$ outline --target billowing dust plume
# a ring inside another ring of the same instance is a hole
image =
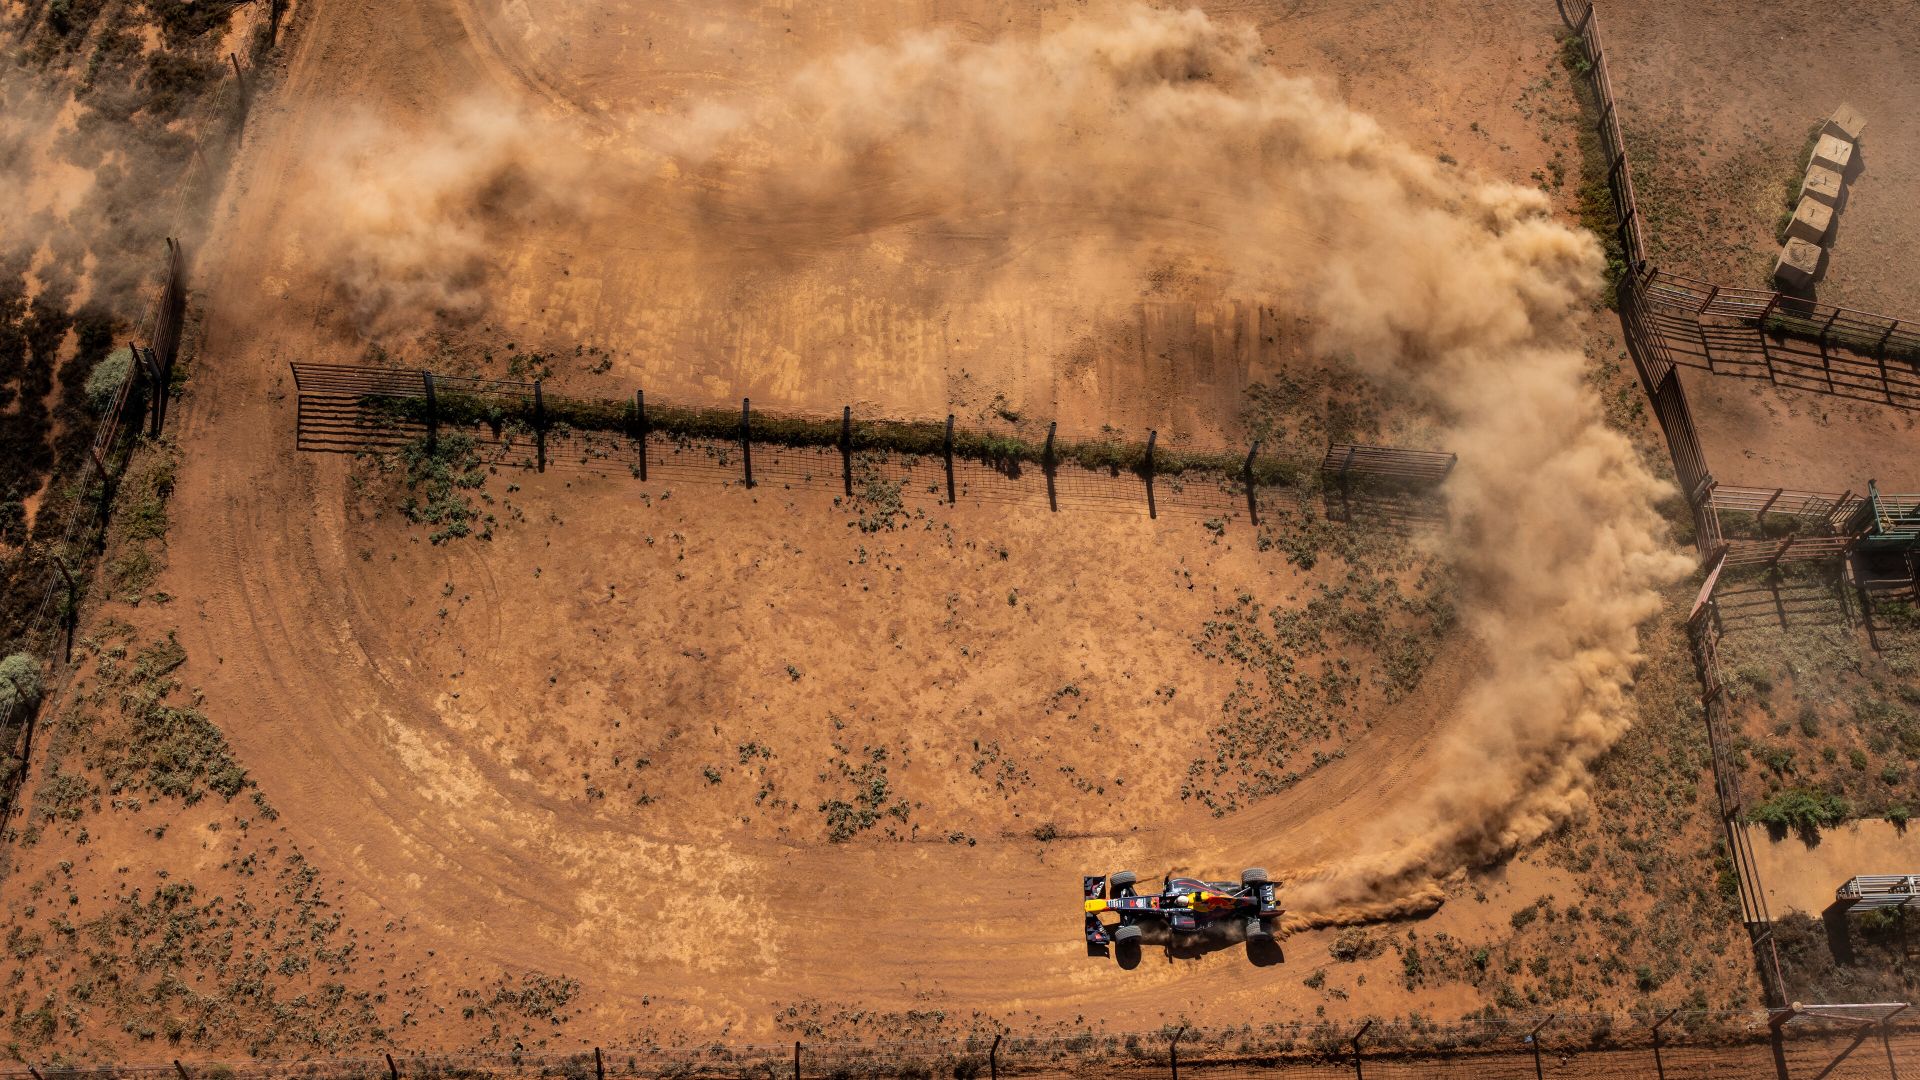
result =
[[[1368,856],[1314,869],[1289,890],[1290,905],[1329,920],[1430,903],[1441,876],[1533,840],[1585,806],[1589,765],[1627,728],[1637,625],[1658,610],[1656,587],[1684,572],[1686,562],[1662,544],[1656,483],[1623,437],[1607,428],[1586,382],[1573,321],[1595,294],[1603,260],[1591,236],[1552,220],[1539,192],[1477,178],[1420,153],[1314,87],[1265,67],[1257,34],[1195,13],[1137,8],[1085,18],[1043,36],[975,45],[937,32],[847,54],[809,69],[765,103],[709,104],[666,122],[635,120],[623,154],[653,203],[675,202],[697,244],[756,247],[789,259],[881,234],[901,243],[928,233],[1000,232],[1014,243],[1071,236],[1076,254],[1049,272],[1068,276],[1090,306],[1139,296],[1143,277],[1172,260],[1235,294],[1311,317],[1321,351],[1352,354],[1360,368],[1431,407],[1460,463],[1447,487],[1465,624],[1480,642],[1484,670],[1446,723],[1438,785],[1350,845]],[[366,205],[382,241],[357,270],[378,277],[400,262],[415,270],[364,294],[375,312],[403,299],[394,290],[445,289],[432,303],[458,305],[476,293],[485,217],[461,202],[451,247],[405,219],[417,206],[382,196]],[[412,199],[463,198],[476,151],[494,174],[529,148],[467,121],[452,153],[426,158],[435,176]]]
[[[404,130],[364,113],[351,114],[311,144],[313,181],[299,205],[305,251],[332,275],[350,304],[350,320],[359,331],[373,337],[416,330],[425,325],[467,322],[483,313],[500,257],[494,249],[499,238],[542,218],[576,217],[592,204],[592,195],[608,185],[584,147],[547,127],[511,102],[478,96],[455,106],[428,131]]]

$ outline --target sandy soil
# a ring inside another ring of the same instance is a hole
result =
[[[1915,411],[1774,385],[1766,380],[1715,374],[1688,365],[1680,369],[1690,409],[1710,471],[1722,484],[1831,492],[1862,491],[1871,478],[1888,491],[1920,491],[1920,429]]]
[[[1307,781],[1220,820],[1176,791],[1233,674],[1194,657],[1194,633],[1240,592],[1288,605],[1315,579],[1254,548],[1241,519],[1217,536],[1185,515],[1045,515],[980,499],[924,510],[904,531],[862,534],[829,491],[682,484],[664,468],[651,484],[573,470],[501,475],[488,490],[520,512],[493,542],[439,545],[368,509],[366,470],[349,459],[296,453],[289,359],[357,360],[368,344],[343,327],[332,291],[308,272],[287,220],[311,176],[307,137],[353,103],[420,125],[443,99],[486,87],[592,120],[721,88],[763,88],[808,57],[932,21],[978,36],[1043,26],[1053,11],[1001,3],[675,6],[316,1],[306,11],[282,88],[261,104],[195,275],[203,322],[192,389],[176,413],[182,448],[164,604],[120,613],[147,637],[177,626],[190,684],[280,815],[275,835],[325,869],[359,926],[403,919],[408,931],[371,980],[463,987],[477,970],[562,971],[592,988],[571,1035],[662,1029],[762,1036],[789,1002],[1143,1029],[1176,1017],[1236,1023],[1274,1010],[1459,1015],[1487,1002],[1461,986],[1337,998],[1300,986],[1311,966],[1256,967],[1237,948],[1195,957],[1152,955],[1134,971],[1082,956],[1074,876],[1103,869],[1296,872],[1337,856],[1432,777],[1428,752],[1478,659],[1458,646],[1439,655],[1414,696],[1383,708]],[[1061,295],[965,297],[933,319],[912,292],[970,269],[935,258],[902,277],[897,311],[829,284],[883,274],[871,252],[843,255],[769,289],[745,251],[738,293],[710,296],[675,276],[675,253],[640,208],[626,233],[582,235],[535,229],[502,239],[496,262],[511,271],[488,316],[496,334],[532,348],[610,347],[615,368],[566,380],[583,391],[640,382],[663,397],[830,409],[849,399],[921,415],[1000,398],[1075,426],[1232,433],[1244,385],[1286,358],[1235,297],[1199,294],[1072,326]],[[1221,13],[1258,23],[1278,62],[1319,74],[1402,134],[1495,174],[1521,179],[1573,158],[1559,123],[1551,5],[1218,4]],[[1542,897],[1578,893],[1568,872],[1522,861],[1451,887],[1454,898],[1418,930],[1484,941]],[[878,749],[907,810],[843,844],[825,844],[819,809]],[[1286,953],[1323,965],[1330,929],[1289,938]],[[426,1015],[403,1038],[429,1046],[458,1028]],[[1059,359],[1090,334],[1103,360],[1089,371]],[[31,851],[21,881],[53,872],[59,844]],[[1389,955],[1349,969],[1385,989],[1397,962]]]
[[[1909,867],[1920,865],[1920,844],[1911,831],[1881,820],[1861,820],[1821,832],[1814,844],[1794,835],[1774,839],[1764,826],[1749,826],[1756,863],[1771,913],[1777,918],[1793,911],[1817,917],[1835,902],[1835,890],[1853,875],[1913,873]]]
[[[1920,88],[1910,76],[1911,58],[1920,47],[1920,8],[1908,2],[1865,5],[1840,14],[1750,0],[1708,6],[1624,0],[1599,5],[1637,180],[1650,222],[1655,261],[1674,270],[1732,286],[1764,288],[1778,250],[1773,231],[1809,127],[1847,101],[1869,118],[1818,294],[1823,301],[1901,317],[1920,308],[1914,284],[1920,280],[1920,224],[1909,211],[1920,191]]]
[[[1175,762],[1126,760],[1126,730],[1159,687],[1214,679],[1166,629],[1192,623],[1221,590],[1282,587],[1236,543],[1210,549],[1190,523],[1036,519],[958,508],[912,554],[948,544],[952,578],[882,546],[866,568],[827,501],[723,490],[644,505],[630,482],[525,478],[529,518],[567,518],[489,548],[406,549],[389,536],[363,561],[346,522],[347,462],[294,455],[283,360],[313,353],[309,329],[326,298],[286,272],[298,256],[274,240],[282,193],[296,186],[304,125],[347,96],[403,110],[486,81],[539,87],[584,110],[574,78],[621,103],[718,81],[771,77],[794,59],[899,29],[893,5],[741,17],[783,44],[756,49],[644,49],[629,36],[589,34],[528,7],[518,28],[484,9],[330,3],[315,7],[282,91],[234,183],[241,196],[206,251],[206,379],[180,414],[191,459],[180,482],[180,548],[197,552],[165,584],[192,613],[184,637],[212,711],[249,718],[230,737],[308,847],[460,956],[552,970],[682,1005],[682,1015],[756,1023],[763,1003],[817,993],[1060,1016],[1097,994],[1147,1017],[1196,1007],[1165,998],[1168,987],[1205,973],[1215,1003],[1271,994],[1272,980],[1236,955],[1125,972],[1083,959],[1072,912],[1050,916],[1079,868],[1133,863],[1153,872],[1204,856],[1207,869],[1311,865],[1418,782],[1422,748],[1471,659],[1455,656],[1430,676],[1420,700],[1377,720],[1373,737],[1306,785],[1221,825],[1147,787],[1151,809],[1067,803],[1058,783],[987,819],[1090,833],[1046,846],[994,829],[976,845],[949,843],[945,831],[980,832],[970,774],[911,789],[932,828],[910,843],[807,844],[800,820],[727,825],[749,800],[747,776],[722,781],[723,799],[664,811],[659,825],[627,804],[580,805],[565,752],[616,750],[609,722],[642,726],[663,708],[729,705],[721,732],[695,730],[688,768],[752,740],[786,754],[795,739],[826,740],[829,710],[857,717],[863,741],[912,755],[914,775],[968,755],[975,736],[1019,732],[1021,753],[1055,752],[1095,783],[1168,775]],[[751,386],[768,402],[828,408],[849,393],[904,410],[939,408],[956,367],[1009,386],[1018,353],[995,350],[978,358],[855,350],[835,362],[851,386],[817,385],[785,354],[666,339],[639,350],[635,364],[662,395]],[[1475,19],[1486,82],[1436,95],[1432,85],[1459,70],[1457,49],[1381,10],[1394,61],[1348,53],[1292,20],[1269,28],[1321,70],[1403,69],[1360,96],[1427,128],[1440,108],[1477,116],[1517,91],[1514,59],[1545,67],[1548,11]],[[501,321],[576,339],[623,342],[667,283],[647,277],[650,251],[544,237],[527,243]],[[1045,693],[1081,679],[1107,700],[1119,742],[1090,746],[1091,730],[1047,730]],[[1062,414],[1139,424],[1167,406],[1124,369],[1112,383],[1060,403]],[[656,918],[692,882],[712,892],[729,928],[661,930]],[[860,673],[891,649],[932,667],[929,686],[869,685]],[[784,302],[804,345],[842,316],[818,293],[798,289]],[[910,625],[952,617],[988,654],[971,666]],[[443,581],[476,601],[439,628],[426,611]],[[683,548],[718,559],[683,593],[668,578]],[[1197,725],[1204,681],[1155,722]],[[568,72],[619,71],[602,82],[550,70],[554,38],[571,40]],[[712,641],[680,640],[671,612],[714,626]],[[953,20],[973,34],[1005,24],[997,8]],[[526,740],[528,761],[488,751],[500,738]],[[1542,152],[1520,129],[1505,136],[1526,156]],[[1006,592],[1026,589],[1038,607],[1008,605]],[[652,730],[626,747],[641,755],[662,736]],[[1351,38],[1345,12],[1317,16]],[[1012,550],[1004,573],[984,546]],[[1118,580],[1084,568],[1126,564]],[[682,772],[664,794],[701,783]],[[864,641],[848,655],[820,644]]]
[[[897,414],[935,415],[1003,400],[1024,414],[1058,419],[1065,431],[1156,428],[1174,437],[1231,431],[1243,387],[1298,350],[1299,327],[1203,280],[1166,295],[1093,313],[1045,268],[1069,254],[1070,235],[1032,250],[1006,252],[967,235],[888,234],[884,243],[815,252],[798,268],[775,252],[743,248],[721,257],[723,283],[713,281],[713,251],[692,262],[676,223],[643,205],[615,225],[585,232],[547,222],[536,234],[505,238],[494,261],[515,279],[493,299],[490,342],[569,353],[580,343],[608,348],[615,366],[598,378],[564,372],[571,385],[622,395],[638,382],[665,400],[730,401],[746,395],[767,406],[836,410],[844,402],[868,403]],[[969,39],[1044,30],[1082,11],[975,1],[927,11],[864,2],[767,13],[747,7],[465,3],[411,13],[412,27],[369,41],[358,13],[329,8],[316,47],[405,51],[413,34],[460,38],[422,70],[417,63],[316,68],[311,87],[296,73],[288,89],[289,122],[335,114],[346,104],[377,106],[387,120],[404,125],[447,95],[493,89],[536,94],[554,108],[601,127],[706,99],[729,101],[774,89],[809,60],[920,28],[943,27]],[[1565,131],[1546,115],[1565,88],[1546,89],[1556,17],[1550,7],[1513,2],[1449,12],[1446,32],[1397,5],[1232,4],[1218,13],[1260,27],[1276,64],[1315,75],[1415,144],[1523,183],[1557,156],[1572,167]]]

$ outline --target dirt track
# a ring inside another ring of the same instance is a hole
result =
[[[622,674],[649,660],[629,639],[667,643],[673,621],[647,622],[670,602],[708,621],[731,676],[688,675],[686,702],[757,700],[723,681],[779,670],[765,625],[812,644],[810,655],[857,678],[863,662],[829,646],[859,631],[891,636],[906,605],[855,610],[816,588],[786,546],[849,556],[845,514],[823,496],[702,487],[642,507],[636,482],[560,473],[514,477],[534,523],[493,543],[432,547],[390,524],[371,534],[353,519],[348,460],[295,454],[288,359],[355,359],[325,282],[310,279],[285,223],[306,182],[308,134],[351,100],[421,124],[441,99],[488,84],[592,117],[720,86],[765,85],[798,57],[902,28],[894,4],[738,15],[746,37],[699,40],[695,4],[610,35],[625,18],[570,26],[449,1],[408,5],[318,0],[304,16],[286,79],[254,119],[216,230],[199,247],[197,290],[205,315],[192,391],[177,416],[184,448],[167,588],[179,627],[198,689],[299,844],[372,910],[409,917],[412,948],[435,950],[421,976],[455,982],[467,962],[567,972],[595,988],[599,1029],[619,1030],[649,997],[653,1019],[703,1029],[764,1030],[769,1004],[804,1000],[1072,1020],[1094,1002],[1133,1029],[1161,1016],[1240,1021],[1308,970],[1255,968],[1238,950],[1171,964],[1155,952],[1134,972],[1083,958],[1072,889],[1082,868],[1226,872],[1257,863],[1284,875],[1342,854],[1427,778],[1427,753],[1474,658],[1443,656],[1420,688],[1310,781],[1223,821],[1154,794],[1153,826],[1104,835],[1084,809],[1086,837],[1039,844],[1025,836],[828,846],[718,819],[664,831],[619,808],[594,809],[559,794],[554,763],[501,752],[493,730],[562,725],[558,704],[535,690],[549,673],[615,716]],[[753,396],[793,407],[828,408],[849,397],[922,414],[988,390],[1079,423],[1222,430],[1259,357],[1247,357],[1174,417],[1167,389],[1193,380],[1177,362],[1157,373],[1121,363],[1072,379],[1049,367],[1048,314],[984,301],[959,317],[1033,336],[1032,362],[976,333],[978,355],[892,349],[870,339],[827,351],[839,380],[818,380],[799,358],[831,344],[848,315],[804,287],[771,302],[794,349],[752,349],[752,326],[721,342],[684,336],[713,313],[670,292],[671,255],[634,238],[530,235],[502,258],[511,280],[492,319],[538,341],[619,344],[629,366],[608,376],[681,397]],[[1045,621],[1021,645],[1089,623],[1119,630],[1167,593],[1149,574],[1189,565],[1200,587],[1174,627],[1197,625],[1218,595],[1262,574],[1278,590],[1290,580],[1247,553],[1204,550],[1193,522],[1119,517],[1006,521],[1006,508],[965,504],[929,513],[963,542],[1014,538]],[[1542,159],[1532,125],[1504,111],[1470,139],[1454,126],[1515,92],[1514,54],[1545,69],[1552,9],[1516,4],[1460,18],[1473,25],[1443,46],[1426,30],[1364,13],[1401,75],[1349,85],[1359,103],[1438,123],[1463,159],[1522,176]],[[1180,632],[1094,635],[1096,655],[1059,673],[1156,687],[1194,664]],[[1344,12],[1226,8],[1268,21],[1268,37],[1311,67],[1354,71],[1347,44],[1314,44],[1313,28],[1346,24]],[[638,534],[678,533],[724,566],[708,597],[674,593],[671,564],[642,552]],[[971,34],[1021,28],[995,3],[932,11]],[[473,598],[452,624],[426,616],[443,579]],[[1484,60],[1482,80],[1435,93],[1439,73],[1473,66],[1462,50]],[[1435,932],[1486,917],[1452,905],[1428,924]],[[783,731],[773,709],[737,730]],[[1411,1008],[1448,1008],[1440,993],[1409,994]],[[594,607],[606,583],[635,606]],[[1005,671],[1045,662],[1014,645]],[[1324,956],[1321,938],[1305,934],[1287,947]],[[1075,567],[1116,567],[1112,577],[1075,580]],[[986,389],[953,388],[962,367]],[[979,588],[997,611],[1002,579]],[[920,326],[888,331],[896,340],[925,338]],[[830,262],[822,279],[858,269]]]

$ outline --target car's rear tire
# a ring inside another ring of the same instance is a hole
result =
[[[1116,892],[1127,887],[1133,886],[1137,880],[1137,875],[1132,871],[1124,871],[1110,875],[1110,889]]]
[[[1139,926],[1132,925],[1124,925],[1115,929],[1112,934],[1112,940],[1117,944],[1137,943],[1143,934]]]
[[[1269,876],[1267,871],[1263,868],[1254,867],[1243,870],[1242,877],[1242,885],[1251,886],[1269,883]]]
[[[1272,929],[1268,926],[1265,920],[1256,917],[1246,920],[1246,938],[1250,941],[1271,941],[1273,937]]]

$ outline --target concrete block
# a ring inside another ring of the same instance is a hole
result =
[[[1790,287],[1803,288],[1812,284],[1821,259],[1821,247],[1798,238],[1790,238],[1784,246],[1774,271],[1774,277]]]
[[[1866,122],[1864,117],[1850,105],[1842,103],[1826,122],[1824,132],[1849,143],[1856,143],[1859,139]]]
[[[1829,134],[1819,137],[1812,156],[1812,162],[1844,173],[1850,162],[1853,151],[1853,144]]]
[[[1810,196],[1805,196],[1799,202],[1787,230],[1788,236],[1824,246],[1831,224],[1834,209]]]
[[[1801,193],[1802,197],[1810,197],[1818,200],[1828,206],[1837,206],[1840,198],[1843,181],[1842,174],[1838,171],[1816,163],[1809,165]]]

